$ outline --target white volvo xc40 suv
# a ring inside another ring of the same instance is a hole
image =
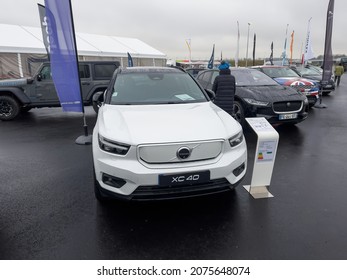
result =
[[[94,100],[100,103],[97,121],[93,131],[93,141],[92,145],[94,169],[95,197],[101,201],[112,197],[137,200],[151,200],[198,196],[226,191],[234,188],[245,175],[247,166],[247,149],[241,126],[234,118],[211,102],[214,92],[204,90],[188,73],[178,68],[162,67],[130,67],[117,69],[114,74],[107,90],[103,94],[99,94]]]

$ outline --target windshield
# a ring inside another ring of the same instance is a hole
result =
[[[311,69],[321,74],[322,74],[323,70],[321,67],[311,65],[310,67],[309,65],[310,69]]]
[[[257,70],[251,69],[245,69],[243,70],[233,70],[232,69],[231,74],[235,76],[236,84],[238,86],[269,86],[278,85],[278,83],[273,80],[273,79],[261,72]]]
[[[298,67],[297,69],[301,74],[302,75],[307,75],[316,76],[321,75],[318,72],[312,69],[305,67]]]
[[[110,104],[124,104],[128,105],[137,104],[163,104],[186,103],[203,102],[207,100],[203,92],[192,78],[188,74],[179,72],[138,72],[134,73],[122,73],[118,74],[114,85]]]
[[[289,68],[283,67],[279,68],[266,67],[262,68],[262,69],[265,74],[272,78],[287,77],[299,77],[299,76],[296,72]]]

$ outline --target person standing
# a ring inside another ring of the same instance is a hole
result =
[[[334,72],[335,78],[335,82],[337,85],[338,86],[339,86],[341,78],[341,76],[342,76],[344,72],[344,68],[340,62],[335,68]]]
[[[216,105],[228,113],[232,116],[234,116],[234,112],[233,107],[235,92],[236,87],[235,84],[235,77],[231,73],[229,68],[229,64],[225,61],[221,61],[219,68],[219,75],[215,78],[212,89],[216,94],[214,102]]]

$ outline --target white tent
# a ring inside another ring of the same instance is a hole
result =
[[[151,65],[164,66],[166,63],[166,55],[145,43],[139,39],[101,35],[81,33],[76,32],[76,41],[79,58],[81,60],[107,60],[105,59],[118,60],[123,65],[127,65],[127,53],[129,52],[134,60],[134,64],[140,66]],[[0,24],[0,68],[1,74],[11,72],[16,72],[21,77],[23,77],[23,69],[22,65],[26,65],[23,57],[28,57],[28,55],[46,55],[46,50],[43,41],[41,28],[37,27],[31,27],[18,25]],[[16,64],[16,69],[12,69],[14,64]],[[7,61],[1,63],[1,59]],[[7,70],[11,68],[11,71]]]
[[[166,59],[166,55],[145,43],[137,39],[111,36],[80,33],[76,32],[76,39],[78,54],[82,56],[122,56],[126,57],[128,51],[133,56],[137,57],[158,58]],[[13,53],[35,53],[46,54],[42,38],[42,32],[40,28],[16,25],[0,24],[0,53],[8,52]]]

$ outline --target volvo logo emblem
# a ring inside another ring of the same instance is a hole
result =
[[[191,154],[191,150],[187,147],[182,147],[178,149],[177,153],[177,157],[181,159],[187,159]]]
[[[288,107],[292,106],[291,105],[291,103],[289,102],[285,105]]]

